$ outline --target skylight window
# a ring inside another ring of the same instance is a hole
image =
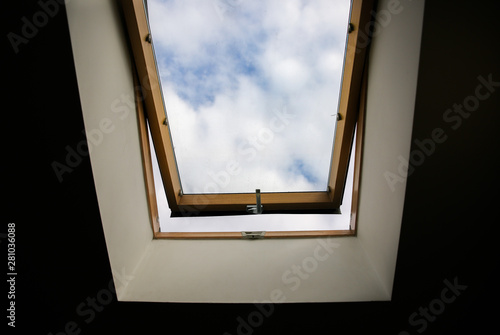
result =
[[[350,7],[350,0],[308,1],[285,1],[277,0],[255,1],[194,0],[188,1],[148,0],[149,22],[164,99],[183,194],[224,193],[251,193],[258,189],[264,192],[286,192],[327,191],[332,149],[342,74]]]
[[[256,204],[256,189],[260,190],[260,200],[266,213],[296,211],[338,212],[342,203],[356,125],[361,120],[362,79],[365,73],[365,58],[370,32],[372,0],[250,1],[190,1],[122,0],[125,17],[145,109],[168,203],[173,216],[236,212],[244,213],[248,207]],[[356,157],[362,145],[356,145]]]

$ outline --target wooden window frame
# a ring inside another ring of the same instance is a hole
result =
[[[352,212],[355,216],[359,184],[363,130],[364,101],[366,93],[366,77],[367,69],[365,65],[374,0],[352,0],[350,30],[345,57],[334,146],[332,155],[328,187],[328,191],[312,192],[287,192],[261,193],[261,199],[265,212],[288,211],[308,211],[337,210],[341,205],[356,124],[358,129],[355,159],[355,169]],[[144,114],[144,109],[151,131],[152,141],[154,145],[168,203],[172,213],[180,213],[185,216],[199,214],[205,212],[246,212],[246,205],[255,204],[255,193],[186,194],[182,194],[169,125],[165,116],[165,110],[145,8],[142,0],[121,0],[124,16],[129,38],[137,80],[137,97],[139,114]],[[145,123],[139,115],[139,122],[144,156],[150,154]],[[150,196],[152,185],[147,165],[151,163],[151,159],[143,158],[146,182]],[[152,213],[153,230],[159,233],[158,220]],[[352,223],[349,235],[353,233]]]

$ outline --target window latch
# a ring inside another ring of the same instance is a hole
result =
[[[265,232],[266,231],[243,231],[241,232],[243,240],[244,239],[260,239],[264,238]]]
[[[261,204],[261,198],[260,189],[256,189],[256,205],[247,205],[246,209],[247,213],[256,214],[262,214],[263,210],[263,206]]]

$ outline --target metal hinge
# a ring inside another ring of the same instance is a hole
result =
[[[260,189],[256,189],[256,205],[247,205],[246,209],[247,213],[256,214],[262,214],[263,210],[263,206],[261,204],[261,198]]]
[[[260,239],[264,238],[265,232],[266,231],[243,231],[241,232],[243,240],[244,239]]]
[[[353,24],[351,23],[349,23],[348,26],[348,32],[349,34],[355,30],[353,29],[355,29]]]

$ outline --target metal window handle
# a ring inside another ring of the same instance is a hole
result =
[[[260,189],[256,189],[256,205],[247,205],[246,209],[247,213],[256,214],[262,214],[263,210],[263,206],[261,204],[261,198]]]

